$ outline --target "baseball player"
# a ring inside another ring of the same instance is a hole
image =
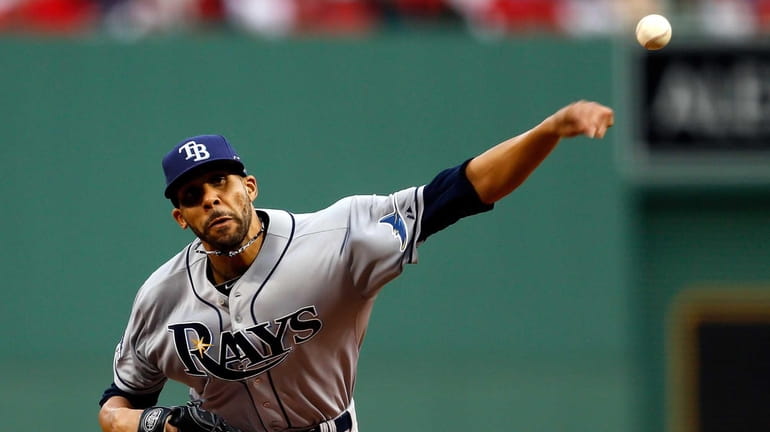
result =
[[[463,217],[493,209],[493,203],[515,190],[564,137],[582,135],[601,138],[613,122],[613,110],[595,102],[581,101],[565,106],[528,131],[503,142],[456,167],[444,170],[424,186],[412,187],[384,196],[350,196],[309,215],[252,207],[258,193],[256,178],[248,174],[234,148],[220,135],[201,135],[182,140],[162,160],[166,183],[165,195],[173,203],[172,217],[183,230],[189,228],[197,238],[157,269],[138,290],[124,334],[115,351],[113,381],[100,400],[99,422],[104,432],[293,431],[354,432],[358,430],[353,394],[360,349],[376,295],[385,284],[400,274],[405,264],[417,263],[417,247],[433,234]],[[156,406],[161,391],[168,378],[189,386],[190,402],[176,406]]]

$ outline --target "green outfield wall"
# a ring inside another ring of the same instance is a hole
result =
[[[7,334],[0,348],[0,364],[5,367],[0,406],[7,430],[78,432],[96,429],[97,400],[111,380],[111,355],[125,324],[134,293],[149,273],[191,239],[191,233],[179,230],[162,195],[161,156],[178,140],[197,133],[226,134],[259,182],[258,206],[310,212],[349,194],[385,193],[429,181],[434,174],[532,126],[559,107],[576,99],[593,99],[616,107],[618,126],[602,141],[579,138],[564,142],[528,182],[489,213],[459,222],[420,247],[419,263],[381,292],[363,348],[355,394],[362,431],[500,430],[581,432],[656,431],[664,424],[663,325],[658,324],[668,297],[696,275],[687,272],[724,268],[723,279],[768,279],[766,247],[743,268],[735,254],[695,270],[676,266],[681,254],[707,253],[700,243],[684,239],[672,249],[656,241],[685,225],[693,236],[719,220],[705,219],[692,226],[685,221],[694,208],[673,215],[625,180],[616,164],[616,151],[627,139],[627,102],[617,69],[618,51],[611,41],[534,38],[482,42],[454,34],[384,36],[360,40],[263,41],[246,38],[205,36],[149,40],[131,45],[102,40],[0,40],[1,197],[0,261],[5,293],[0,321]],[[741,234],[763,224],[770,209],[765,206],[736,211]],[[170,384],[161,400],[179,404],[186,390]],[[656,261],[658,247],[672,254]]]

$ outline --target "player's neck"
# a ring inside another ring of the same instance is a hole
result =
[[[256,218],[256,223],[252,225],[254,231],[243,243],[244,250],[237,254],[231,256],[225,255],[208,255],[209,265],[214,284],[220,284],[224,282],[243,275],[259,254],[265,237],[263,227],[263,222],[260,218]]]
[[[244,253],[233,257],[213,256],[209,256],[209,265],[213,279],[213,283],[217,285],[236,278],[242,276],[256,257],[256,253],[251,256]]]

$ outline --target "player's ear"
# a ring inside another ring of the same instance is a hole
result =
[[[243,183],[248,195],[253,202],[258,195],[258,185],[255,177],[250,175],[243,178]]]
[[[183,218],[181,210],[175,207],[172,211],[172,216],[177,223],[182,229],[187,229],[188,225],[185,219]]]

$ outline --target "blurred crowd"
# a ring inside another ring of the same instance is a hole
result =
[[[120,38],[135,39],[150,35],[195,31],[235,31],[273,38],[307,35],[358,35],[395,28],[429,26],[461,26],[482,37],[496,37],[519,33],[554,33],[578,37],[632,32],[637,19],[649,13],[660,13],[669,17],[677,31],[731,37],[753,37],[770,31],[770,0],[0,0],[0,34],[28,34],[61,35],[101,32]]]

